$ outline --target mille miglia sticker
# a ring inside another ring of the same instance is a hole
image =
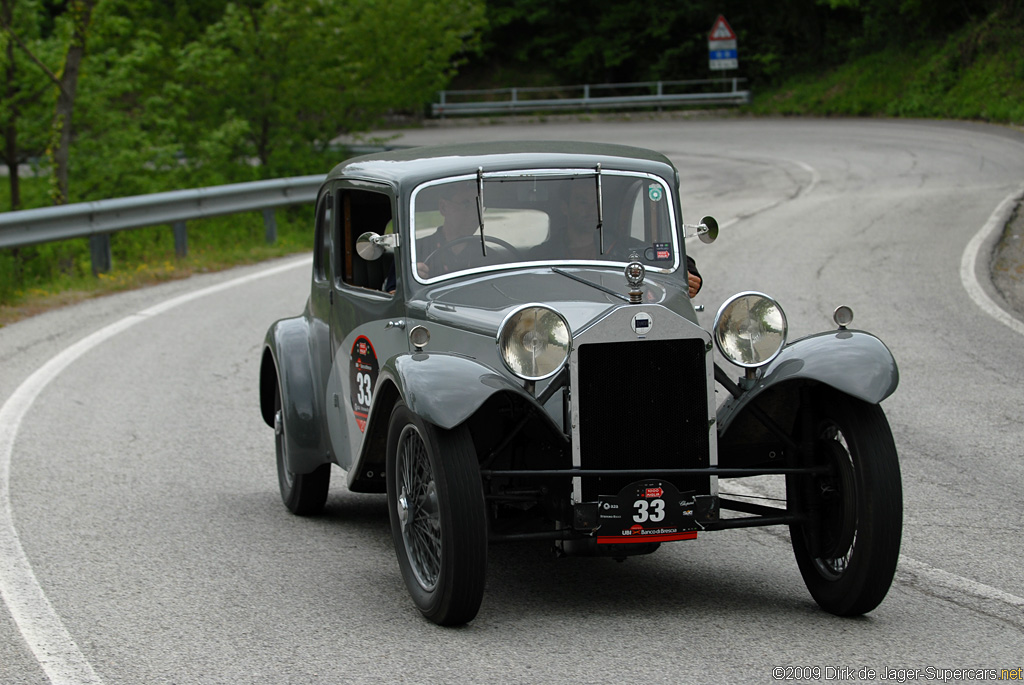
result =
[[[377,378],[379,367],[373,346],[369,339],[364,336],[358,336],[354,342],[351,354],[350,377],[350,385],[351,389],[350,400],[355,419],[361,432],[365,432],[366,425]]]

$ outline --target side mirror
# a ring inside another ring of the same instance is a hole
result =
[[[719,227],[717,222],[712,216],[704,216],[699,225],[683,224],[683,235],[684,239],[696,236],[703,242],[709,244],[713,242],[717,239],[719,232]]]
[[[712,243],[717,239],[719,232],[719,227],[717,222],[712,216],[704,216],[701,221],[701,225],[705,230],[698,230],[698,236],[701,241],[708,244]]]
[[[358,237],[356,245],[356,252],[363,259],[367,261],[373,261],[377,260],[387,252],[392,252],[397,245],[398,237],[396,234],[389,234],[382,236],[374,232],[365,232]]]

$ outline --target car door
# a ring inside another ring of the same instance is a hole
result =
[[[382,235],[397,230],[393,194],[388,186],[360,181],[341,181],[335,190],[333,201],[336,211],[332,259],[333,274],[330,322],[334,363],[328,385],[326,401],[329,429],[337,463],[346,470],[351,466],[360,447],[375,394],[379,370],[388,359],[408,349],[403,320],[405,312],[404,301],[385,286],[394,269],[394,255],[387,255],[376,261],[363,260],[355,250],[356,241],[363,232],[374,232]]]
[[[333,351],[330,332],[332,273],[331,254],[334,230],[334,194],[329,188],[324,188],[318,198],[315,213],[314,247],[312,276],[308,308],[310,356],[315,389],[319,392],[325,387],[333,361]]]

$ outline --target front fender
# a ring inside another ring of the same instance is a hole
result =
[[[443,429],[451,429],[465,422],[495,393],[511,393],[536,406],[545,415],[533,396],[503,375],[471,358],[448,353],[413,353],[399,355],[388,360],[381,370],[366,428],[366,434],[355,464],[348,474],[349,489],[355,491],[379,491],[383,484],[381,476],[384,467],[388,425],[394,404],[400,399],[415,413],[427,421]]]
[[[280,391],[286,429],[288,468],[292,473],[303,474],[311,472],[327,461],[320,420],[322,410],[315,390],[308,323],[303,316],[274,322],[266,335],[260,377],[261,412],[265,422],[274,426],[274,392]]]
[[[755,386],[738,397],[731,396],[717,409],[718,434],[724,434],[732,422],[750,403],[767,390],[793,380],[810,380],[829,386],[869,403],[876,404],[893,394],[899,382],[898,367],[889,349],[876,337],[863,331],[839,330],[812,335],[787,345],[775,360],[769,364]]]
[[[519,395],[533,402],[533,398],[524,389],[496,371],[468,357],[445,353],[397,355],[386,363],[383,374],[393,380],[403,400],[414,413],[443,429],[451,429],[465,421],[489,398],[497,392],[506,391]]]

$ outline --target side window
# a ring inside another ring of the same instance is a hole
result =
[[[314,276],[316,280],[323,281],[328,279],[327,267],[330,262],[331,231],[333,196],[329,193],[325,193],[318,201],[316,212],[314,262]]]
[[[348,189],[339,192],[337,197],[339,217],[337,232],[339,249],[336,254],[335,276],[337,284],[382,291],[394,289],[394,283],[387,283],[395,278],[393,255],[387,254],[375,261],[364,260],[357,253],[355,248],[358,237],[365,232],[374,232],[382,235],[396,231],[393,220],[391,197],[383,192]]]

